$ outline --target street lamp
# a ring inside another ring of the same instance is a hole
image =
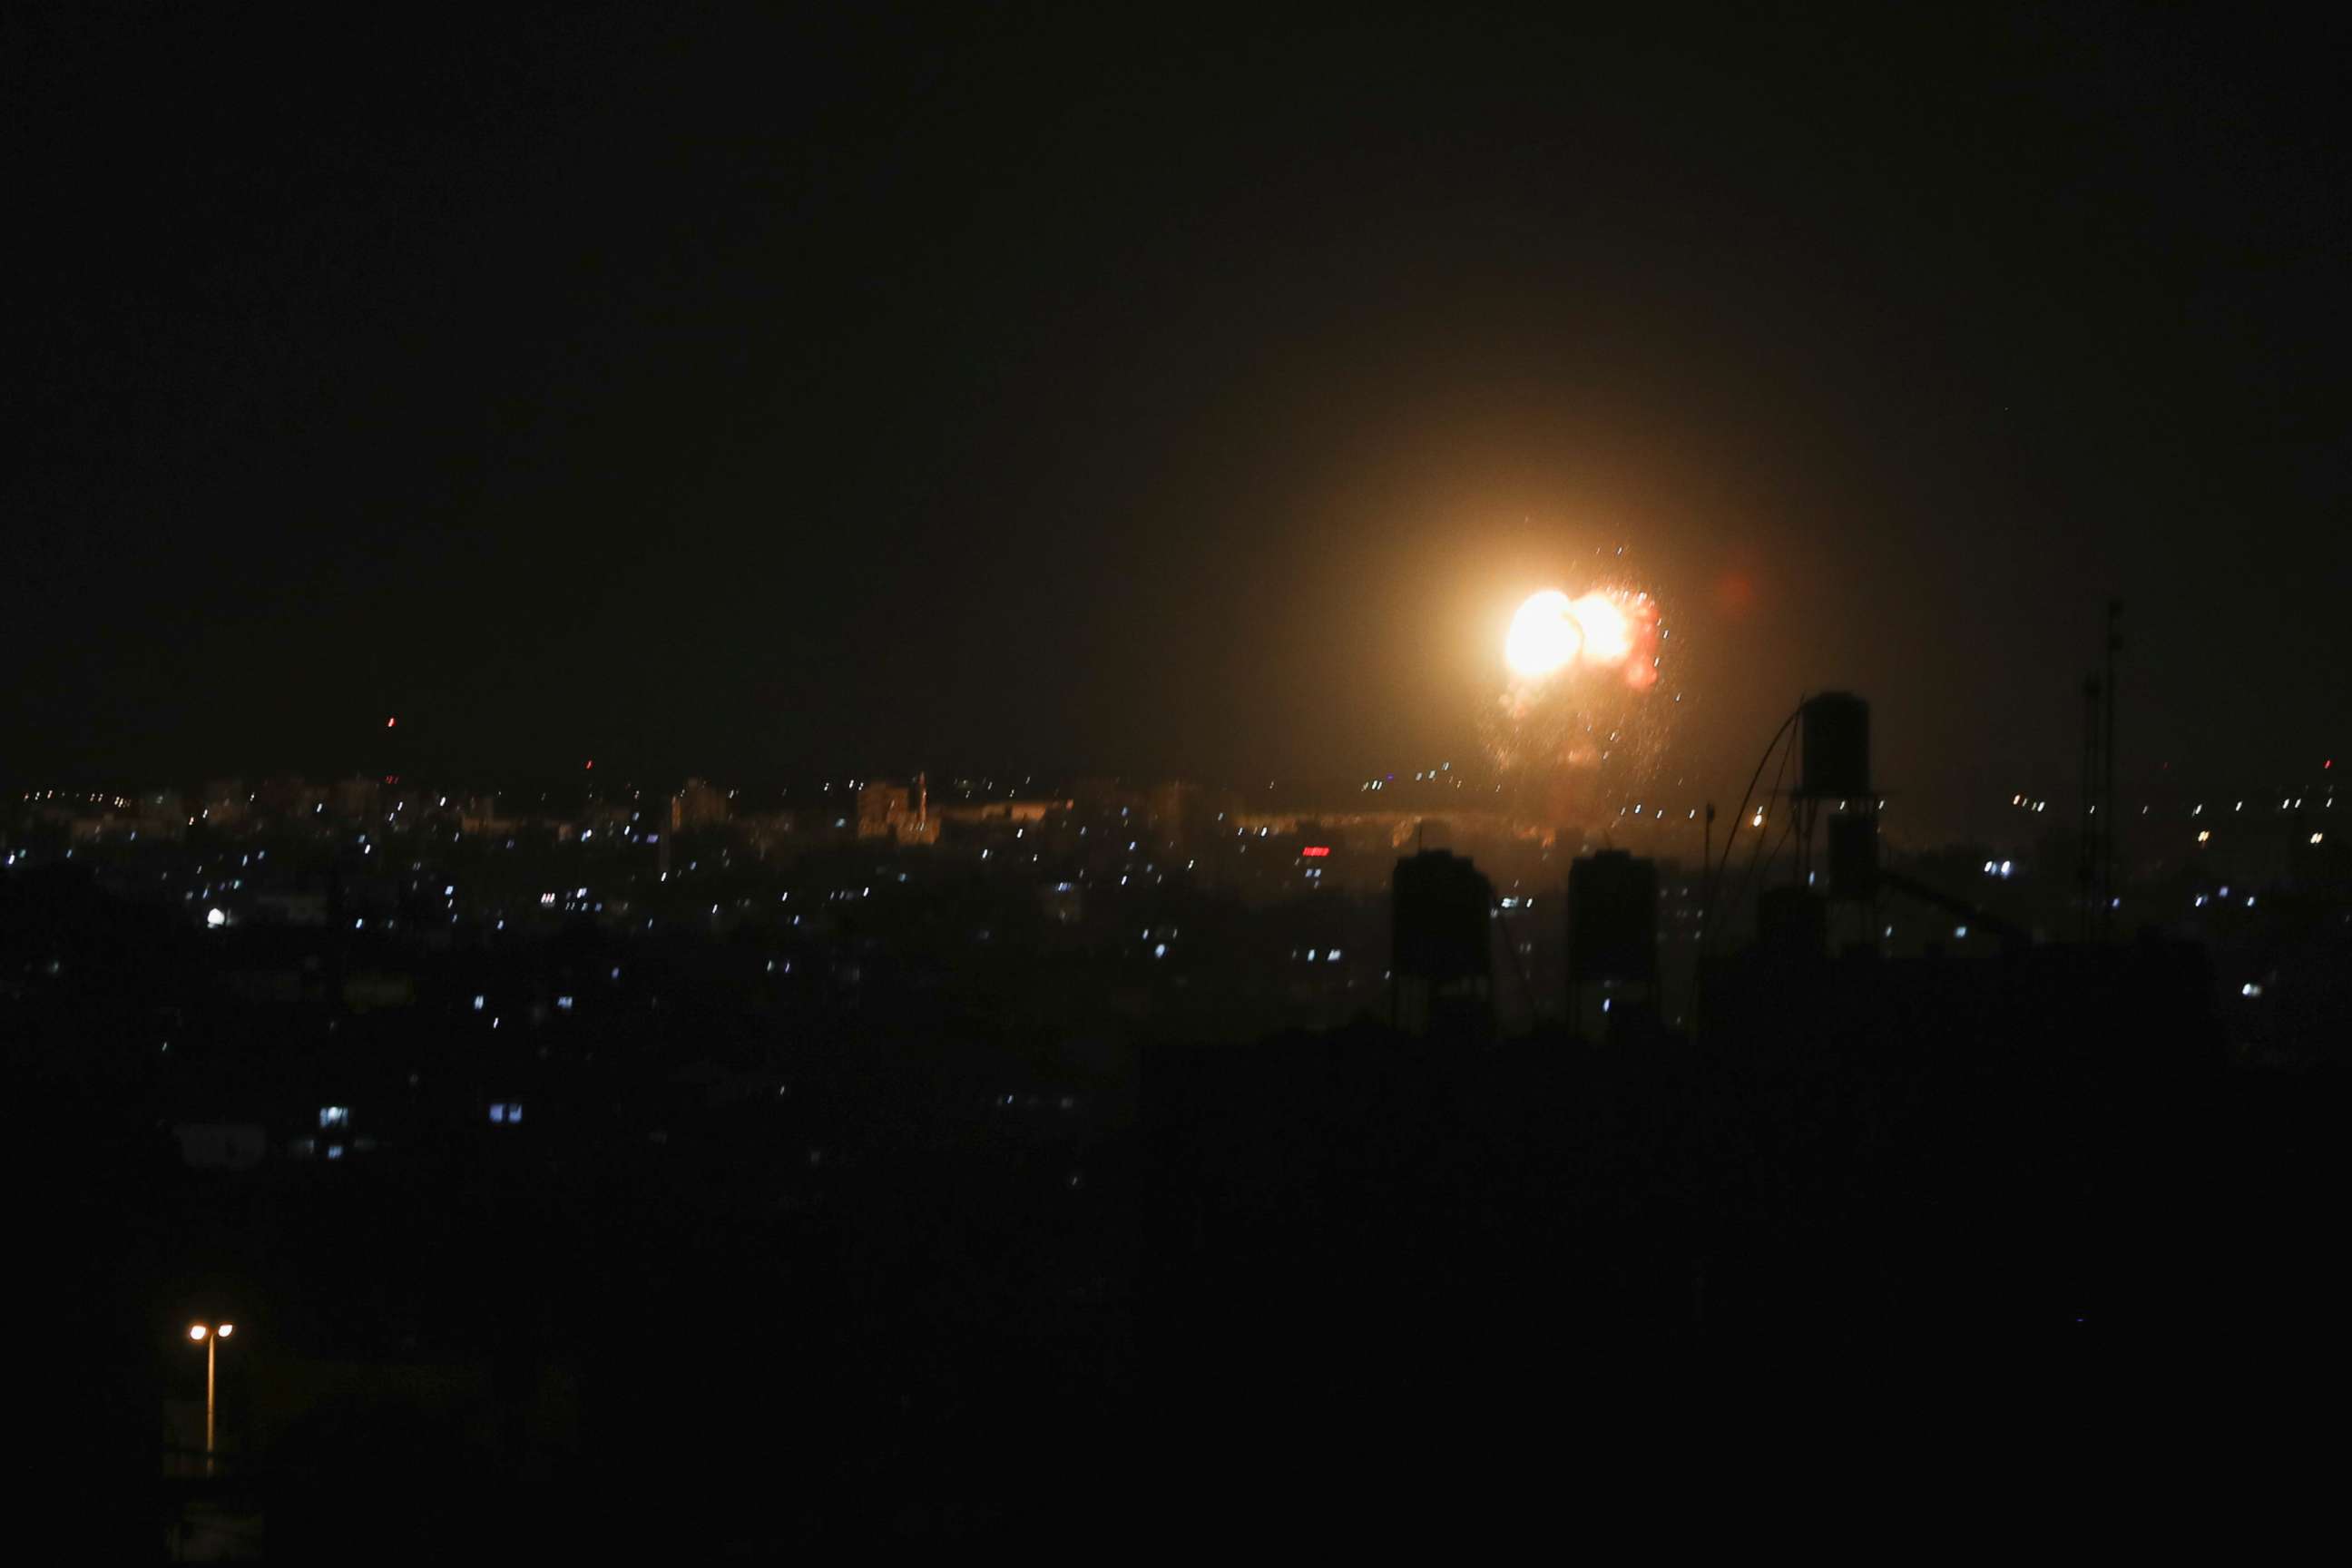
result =
[[[216,1324],[191,1323],[187,1331],[190,1342],[205,1343],[207,1354],[205,1445],[205,1469],[207,1476],[213,1474],[215,1460],[215,1399],[217,1342],[234,1335],[235,1324],[225,1321]]]

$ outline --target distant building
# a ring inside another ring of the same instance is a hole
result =
[[[856,835],[861,840],[888,839],[900,844],[936,843],[942,819],[929,810],[926,780],[919,774],[912,786],[886,780],[868,780],[859,788],[856,817]]]
[[[888,781],[868,780],[860,787],[857,797],[856,833],[860,839],[896,838],[900,822],[911,814],[911,793],[907,786]]]
[[[937,843],[944,817],[929,806],[926,776],[919,774],[911,786],[887,780],[868,780],[859,788],[856,817],[856,837],[866,840],[887,839],[904,845]]]
[[[68,843],[128,842],[142,838],[178,840],[185,837],[192,815],[184,798],[174,793],[167,792],[135,797],[98,795],[79,795],[44,803],[30,813],[30,819],[51,830],[62,830]]]
[[[990,825],[1025,826],[1042,824],[1050,812],[1071,810],[1072,802],[1066,800],[1005,798],[1002,800],[970,802],[930,807],[933,818],[961,826]]]
[[[674,800],[673,826],[680,831],[724,826],[731,813],[731,804],[726,793],[698,778],[689,778]]]
[[[353,777],[337,782],[331,788],[330,809],[338,816],[353,819],[371,817],[381,812],[383,786],[379,780],[368,777]]]
[[[1097,776],[1078,779],[1073,783],[1070,792],[1076,809],[1083,815],[1093,816],[1126,816],[1131,818],[1141,818],[1146,813],[1148,802],[1145,793],[1126,786],[1117,778]]]
[[[144,837],[182,839],[197,815],[185,796],[176,791],[152,791],[137,798],[134,808],[136,814],[131,827]]]
[[[588,802],[582,809],[572,826],[580,834],[593,833],[601,837],[614,837],[626,832],[635,815],[629,802],[596,798]]]
[[[912,816],[901,822],[898,837],[901,844],[934,844],[938,841],[941,824],[929,808],[927,775],[919,773],[915,782]]]
[[[1166,781],[1153,786],[1146,795],[1146,824],[1158,839],[1171,847],[1181,847],[1191,840],[1199,815],[1201,794],[1196,786],[1181,781]]]
[[[203,787],[196,814],[203,822],[215,828],[232,827],[243,823],[251,814],[251,796],[240,779],[228,778],[208,781]]]
[[[280,775],[264,781],[255,793],[257,805],[265,815],[278,816],[312,816],[326,800],[326,792],[297,776]]]
[[[791,842],[795,833],[797,822],[796,815],[789,810],[740,815],[733,820],[740,840],[763,854],[772,846],[782,846]]]

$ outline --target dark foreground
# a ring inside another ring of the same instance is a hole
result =
[[[160,1130],[131,1128],[91,1082],[37,1081],[10,1100],[38,1300],[37,1378],[57,1391],[65,1488],[42,1505],[89,1560],[152,1560],[163,1546],[363,1561],[498,1552],[651,1558],[951,1539],[1066,1549],[1429,1542],[1500,1545],[1528,1527],[1723,1541],[1811,1507],[1847,1528],[1902,1498],[1958,1488],[1979,1511],[2174,1475],[2209,1501],[2248,1462],[2293,1493],[2312,1453],[2293,1435],[2325,1379],[2342,1170],[2339,1069],[2235,1059],[2215,1031],[2196,952],[2151,946],[2116,954],[2038,952],[1983,965],[1723,970],[1704,1036],[1444,1043],[1372,1026],[1214,1047],[1160,1041],[1088,1088],[1099,1114],[1023,1089],[995,1122],[941,1121],[893,1068],[803,1059],[788,1095],[739,1093],[753,1071],[659,1103],[625,1098],[523,1129],[356,1157],[193,1171]],[[219,1459],[202,1471],[201,1361],[179,1337],[191,1312],[243,1317],[222,1359]],[[825,1084],[823,1112],[781,1110]]]

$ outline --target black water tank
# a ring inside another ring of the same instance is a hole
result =
[[[1803,706],[1801,721],[1802,758],[1801,793],[1812,798],[1858,799],[1871,796],[1868,703],[1852,693],[1828,692],[1809,699]]]
[[[1609,849],[1573,862],[1569,878],[1569,945],[1570,979],[1577,984],[1601,980],[1649,981],[1655,976],[1657,878],[1654,861],[1635,858],[1624,851]]]
[[[1392,966],[1397,975],[1413,977],[1439,984],[1467,979],[1489,978],[1493,886],[1468,858],[1432,849],[1398,860],[1392,886]]]

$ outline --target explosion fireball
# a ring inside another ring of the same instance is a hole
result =
[[[1590,589],[1576,597],[1555,588],[1534,594],[1518,608],[1505,640],[1502,656],[1512,678],[1496,710],[1492,748],[1496,763],[1547,797],[1543,808],[1558,822],[1606,810],[1616,794],[1639,788],[1662,758],[1671,708],[1651,695],[1660,679],[1664,632],[1656,598],[1644,590],[1612,584]]]
[[[1523,681],[1541,681],[1572,667],[1616,670],[1634,690],[1645,689],[1656,681],[1657,605],[1648,594],[1598,589],[1573,600],[1559,590],[1545,590],[1531,596],[1516,614],[1505,644],[1505,661]]]

